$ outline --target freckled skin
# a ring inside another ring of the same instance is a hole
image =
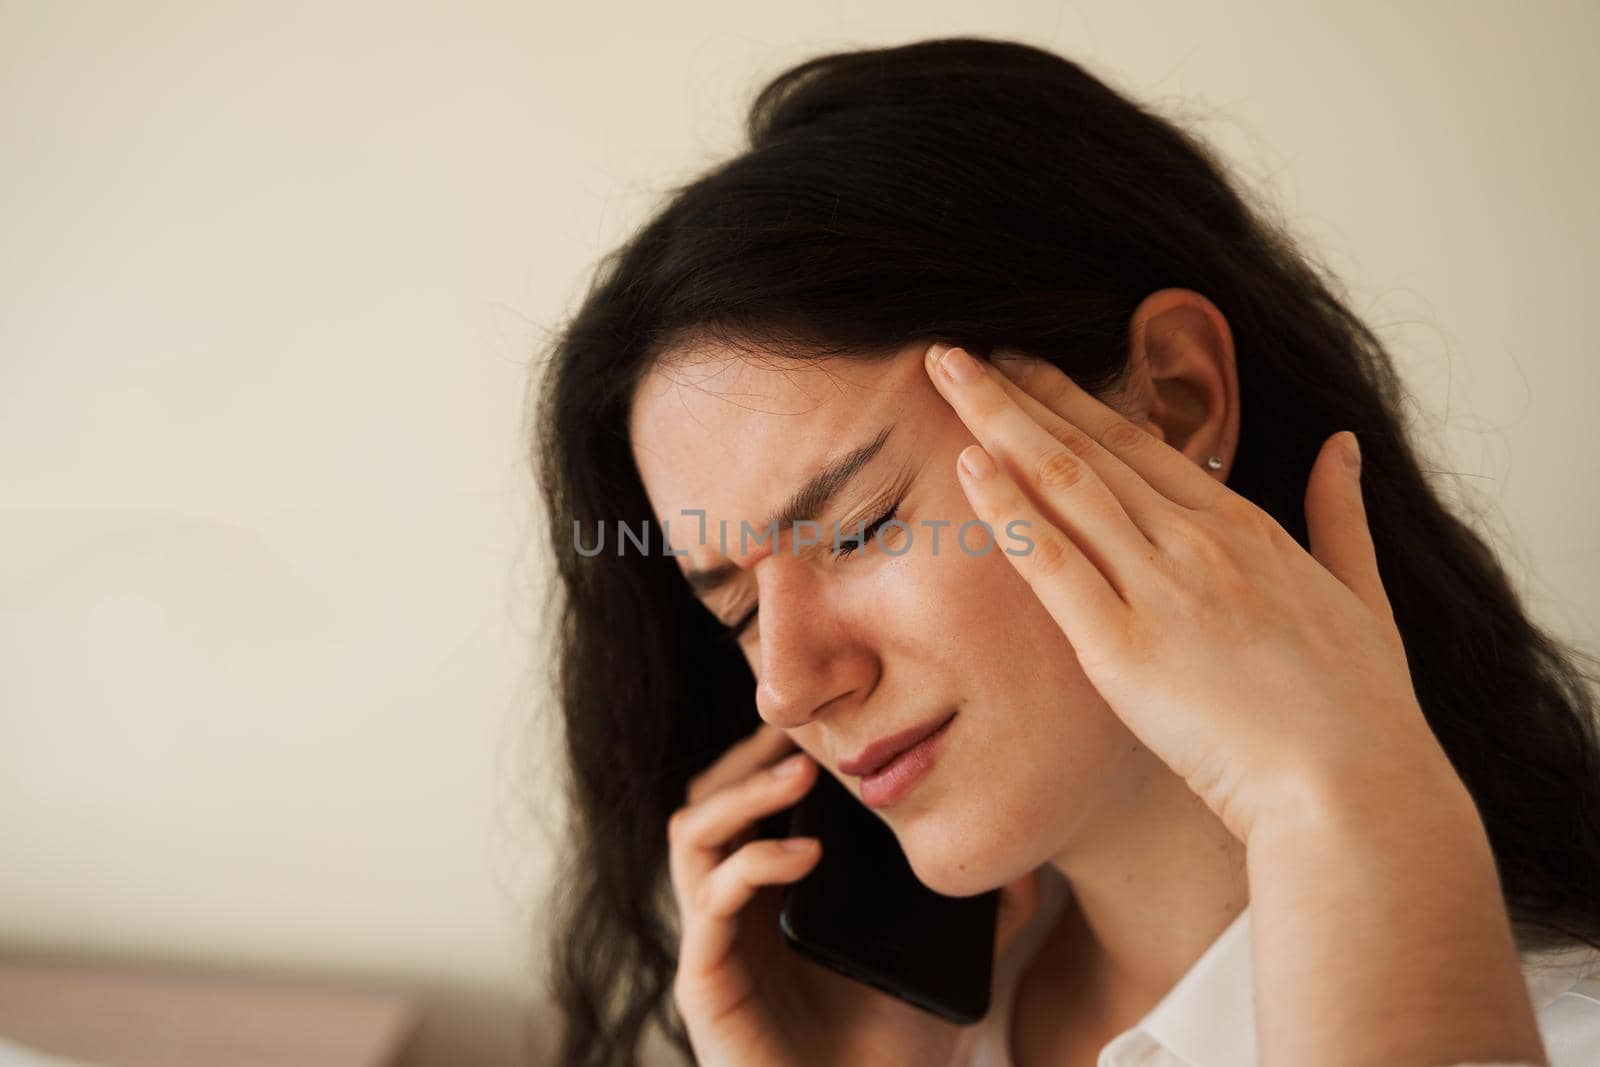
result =
[[[1124,727],[1082,673],[1068,640],[1000,550],[1025,544],[997,529],[998,548],[974,528],[966,543],[981,555],[963,553],[954,539],[960,523],[976,518],[955,476],[956,456],[976,439],[927,379],[920,342],[881,362],[767,360],[711,346],[677,352],[643,380],[630,415],[635,457],[657,520],[669,520],[680,568],[719,563],[718,520],[729,523],[728,556],[746,567],[728,586],[707,595],[708,609],[731,624],[759,602],[759,614],[740,644],[756,677],[756,708],[859,797],[859,779],[838,771],[838,762],[878,738],[957,709],[936,764],[904,801],[876,812],[895,832],[919,878],[938,891],[959,896],[990,889],[1126,828],[1111,814],[1140,809],[1146,791],[1161,785],[1164,768]],[[871,439],[885,424],[894,426],[888,441],[824,515],[819,547],[795,554],[791,535],[741,555],[737,533],[741,520],[756,527],[827,461]],[[843,537],[876,518],[894,486],[908,484],[899,515],[910,526],[841,560],[832,557],[830,522],[838,522]],[[707,544],[694,544],[697,522],[680,509],[705,509]],[[942,520],[936,554],[926,520]]]

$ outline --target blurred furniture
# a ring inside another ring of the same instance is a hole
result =
[[[384,1067],[395,1064],[416,1024],[416,1009],[406,996],[391,992],[348,989],[330,982],[296,982],[135,968],[131,965],[0,960],[0,1037],[37,1051],[104,1067]]]

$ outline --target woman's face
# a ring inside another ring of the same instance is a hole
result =
[[[919,342],[886,361],[764,359],[713,346],[678,352],[648,373],[635,397],[630,421],[634,454],[657,521],[650,544],[660,552],[660,520],[667,520],[676,564],[687,573],[733,562],[731,577],[700,595],[708,610],[727,625],[760,608],[739,642],[756,678],[755,708],[861,799],[860,778],[839,765],[877,739],[956,713],[937,742],[937,759],[907,793],[874,811],[893,829],[919,879],[937,891],[960,896],[999,886],[1049,861],[1097,826],[1097,813],[1128,805],[1157,764],[1108,707],[1081,671],[1069,641],[1002,552],[1027,550],[1026,531],[967,529],[964,550],[955,539],[960,524],[976,518],[954,474],[957,454],[976,440],[928,380]],[[880,447],[808,515],[818,522],[763,539],[767,523],[820,470],[885,433]],[[906,528],[892,527],[857,551],[834,555],[834,528],[844,546],[894,505]]]

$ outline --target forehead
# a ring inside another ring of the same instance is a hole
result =
[[[924,453],[934,423],[928,416],[944,403],[923,370],[924,341],[881,359],[832,358],[812,361],[763,356],[711,344],[671,355],[647,372],[633,398],[629,421],[634,456],[655,516],[691,533],[672,533],[673,548],[690,552],[686,562],[699,565],[720,556],[714,535],[707,547],[693,544],[696,518],[680,514],[683,509],[704,509],[709,526],[726,519],[735,544],[741,520],[755,528],[828,461],[870,440],[885,426],[895,427],[881,454],[868,469],[876,471],[886,454]],[[864,485],[874,482],[865,472],[857,477]]]

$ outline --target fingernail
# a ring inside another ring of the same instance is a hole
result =
[[[970,445],[960,453],[959,462],[973,480],[981,480],[992,474],[995,468],[992,459],[980,445]]]
[[[818,839],[810,837],[785,839],[781,842],[781,846],[784,850],[794,852],[809,852],[817,845]]]
[[[1361,457],[1358,438],[1352,431],[1344,431],[1347,438],[1345,452],[1346,463],[1353,472],[1359,472],[1361,465]]]
[[[957,347],[948,349],[938,359],[939,366],[950,379],[958,383],[965,384],[977,380],[982,374],[982,370],[975,359],[962,349]]]
[[[776,774],[783,776],[793,776],[802,770],[808,757],[803,753],[795,753],[779,763],[774,769]]]

